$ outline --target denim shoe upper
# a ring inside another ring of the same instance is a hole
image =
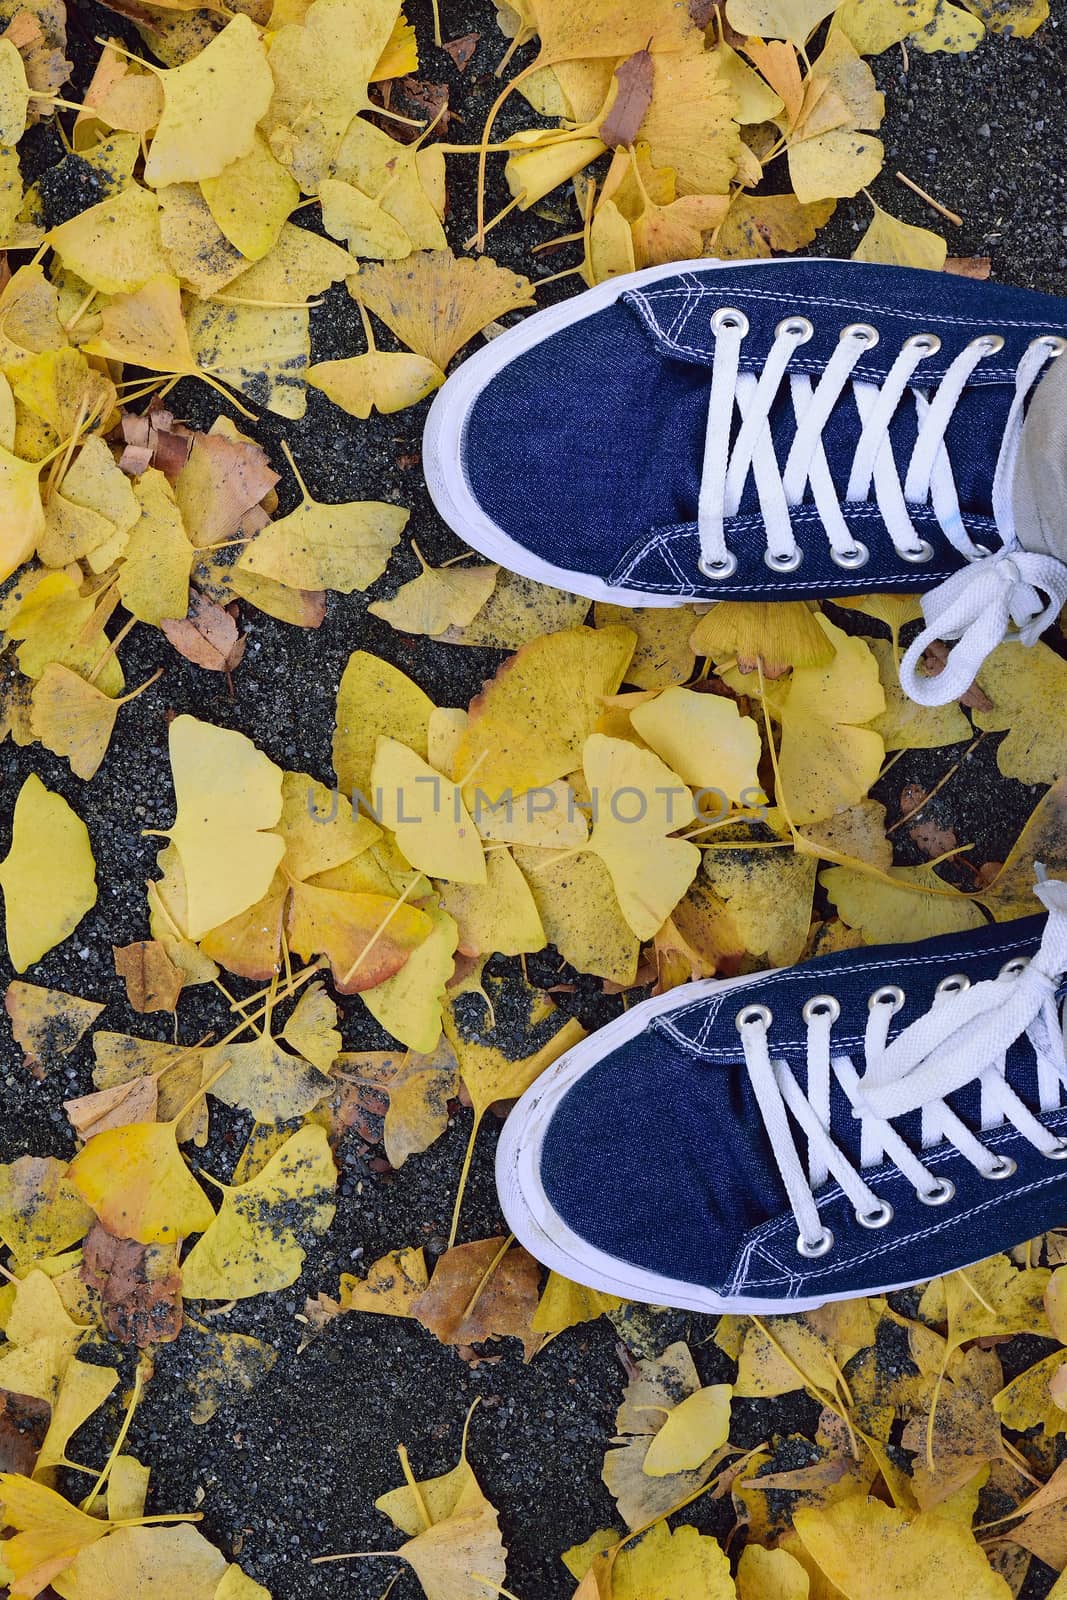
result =
[[[905,999],[892,1027],[897,1033],[931,1009],[939,981],[961,973],[974,983],[997,978],[1005,964],[1036,952],[1045,921],[1039,917],[914,945],[847,951],[688,1000],[681,990],[677,1007],[650,1019],[643,1031],[587,1069],[556,1106],[541,1149],[541,1179],[549,1204],[580,1239],[626,1263],[730,1297],[774,1300],[864,1293],[930,1278],[1021,1242],[1067,1220],[1067,1163],[1049,1159],[1010,1123],[991,1118],[981,1140],[988,1151],[1018,1163],[1014,1173],[998,1181],[983,1176],[953,1144],[943,1139],[923,1149],[921,1111],[892,1123],[935,1180],[955,1184],[952,1200],[937,1206],[921,1203],[912,1182],[891,1159],[863,1168],[860,1120],[834,1077],[829,1128],[837,1145],[877,1196],[894,1207],[892,1221],[877,1231],[859,1224],[853,1204],[832,1178],[814,1192],[820,1218],[833,1234],[833,1247],[815,1260],[797,1252],[798,1223],[787,1197],[757,1095],[743,1061],[736,1018],[749,1005],[768,1008],[770,1055],[788,1062],[802,1090],[807,1086],[808,1040],[802,1007],[816,996],[830,995],[842,1008],[832,1030],[833,1058],[848,1057],[862,1077],[870,994],[885,984],[899,985]],[[1041,1097],[1035,1052],[1024,1037],[1008,1054],[1006,1079],[1022,1101],[1036,1111]],[[982,1127],[981,1091],[972,1080],[945,1101],[975,1133]],[[1062,1139],[1067,1133],[1067,1105],[1043,1112],[1044,1127]]]
[[[980,361],[954,407],[944,438],[966,534],[980,547],[998,551],[1003,543],[994,516],[993,483],[1021,362],[1032,342],[1067,327],[1067,300],[921,270],[810,260],[710,265],[626,290],[610,305],[522,351],[487,383],[471,407],[464,438],[464,472],[480,507],[511,538],[546,562],[651,596],[795,598],[897,589],[924,593],[967,564],[945,535],[931,503],[907,505],[916,533],[934,548],[924,565],[905,562],[895,550],[874,492],[850,504],[846,493],[863,422],[851,384],[846,384],[821,433],[826,460],[848,529],[871,553],[861,570],[847,571],[832,560],[810,484],[789,515],[804,557],[794,572],[767,569],[764,509],[751,471],[724,533],[738,566],[726,580],[702,575],[697,521],[716,340],[711,317],[722,308],[736,308],[748,320],[738,359],[741,373],[761,373],[782,320],[800,316],[811,322],[812,335],[793,352],[768,420],[777,468],[784,466],[798,425],[789,378],[805,374],[815,385],[849,325],[869,324],[880,336],[850,374],[859,385],[883,385],[907,338],[935,334],[941,346],[922,361],[892,416],[888,435],[902,484],[917,436],[920,418],[914,392],[929,397],[969,342],[989,333],[1004,343]],[[736,438],[740,414],[729,425]]]

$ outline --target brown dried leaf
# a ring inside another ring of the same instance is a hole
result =
[[[490,1338],[513,1336],[521,1339],[528,1360],[540,1345],[540,1336],[530,1327],[537,1307],[541,1270],[535,1260],[519,1245],[505,1250],[506,1240],[500,1237],[451,1248],[438,1259],[428,1290],[412,1302],[411,1313],[444,1344],[459,1346],[472,1345]]]
[[[950,256],[946,258],[943,271],[981,281],[987,280],[991,273],[991,257],[956,257]]]
[[[652,100],[654,73],[653,59],[648,49],[636,52],[618,65],[614,74],[616,93],[599,131],[600,140],[610,148],[633,145]]]
[[[139,1348],[159,1342],[170,1342],[178,1337],[182,1326],[181,1278],[177,1265],[178,1244],[145,1246],[128,1239],[116,1239],[98,1221],[84,1243],[81,1279],[100,1295],[102,1317],[107,1331],[124,1344],[134,1344]]]
[[[207,670],[229,673],[239,665],[245,651],[246,639],[239,634],[236,622],[231,613],[195,590],[191,590],[189,609],[186,619],[161,621],[160,627],[169,641],[182,656]]]
[[[87,1140],[108,1129],[126,1126],[136,1122],[155,1122],[158,1111],[158,1080],[154,1075],[134,1079],[64,1102],[64,1109],[75,1132],[82,1140]]]
[[[184,974],[171,960],[164,945],[156,940],[136,941],[124,947],[112,947],[116,973],[125,980],[128,1002],[137,1012],[174,1011],[183,986]]]
[[[51,1415],[51,1406],[45,1400],[0,1388],[0,1472],[31,1476],[38,1456],[48,1431]]]
[[[448,53],[457,69],[461,72],[466,69],[473,57],[482,37],[479,32],[473,32],[444,42],[442,48]]]
[[[174,482],[176,499],[191,541],[201,548],[231,539],[235,536],[246,514],[269,494],[280,480],[262,448],[251,441],[214,432],[195,435],[187,463]]]

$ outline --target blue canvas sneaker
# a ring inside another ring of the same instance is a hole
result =
[[[471,547],[517,572],[591,598],[633,606],[739,599],[786,600],[893,590],[922,595],[927,626],[902,665],[904,688],[923,703],[947,702],[965,691],[987,653],[1009,635],[1032,644],[1067,601],[1067,363],[1053,360],[1067,348],[1067,300],[944,274],[842,261],[800,260],[678,263],[624,276],[524,320],[464,363],[437,394],[427,425],[422,456],[428,485],[441,515]],[[936,679],[917,670],[925,646],[936,639],[961,641]]]
[[[519,1240],[543,1263],[575,1281],[631,1299],[704,1312],[800,1311],[834,1299],[884,1292],[955,1270],[1067,1222],[1067,1064],[1057,999],[1067,967],[1067,883],[1049,879],[1035,889],[1049,914],[915,945],[851,950],[764,975],[693,983],[637,1006],[566,1054],[527,1091],[506,1121],[498,1148],[497,1180],[505,1217]]]

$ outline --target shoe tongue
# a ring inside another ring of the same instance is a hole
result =
[[[1067,498],[1067,357],[1059,356],[1039,382],[1022,427],[1012,493],[1017,536],[1024,549],[1067,561],[1067,518],[1063,515]]]

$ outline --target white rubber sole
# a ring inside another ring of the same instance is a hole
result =
[[[597,1249],[568,1226],[551,1205],[540,1176],[542,1146],[557,1106],[583,1075],[608,1054],[642,1031],[653,1018],[705,996],[750,987],[763,973],[732,978],[701,980],[639,1004],[569,1050],[530,1087],[511,1111],[500,1135],[496,1158],[497,1189],[507,1224],[520,1243],[543,1265],[573,1281],[627,1300],[707,1314],[765,1314],[803,1312],[835,1300],[855,1299],[865,1293],[888,1293],[925,1281],[924,1277],[841,1292],[794,1298],[725,1297],[694,1283],[659,1275]]]
[[[632,607],[651,606],[661,608],[692,603],[692,595],[672,596],[612,585],[590,573],[563,568],[534,555],[489,518],[472,491],[464,466],[465,442],[469,414],[480,393],[504,367],[544,339],[607,308],[625,292],[686,272],[738,267],[735,261],[713,261],[703,258],[654,267],[617,277],[580,295],[532,315],[469,357],[438,391],[427,418],[422,444],[423,470],[430,495],[441,517],[471,548],[509,570],[542,583],[594,600]],[[744,262],[745,268],[794,264],[773,259]]]

